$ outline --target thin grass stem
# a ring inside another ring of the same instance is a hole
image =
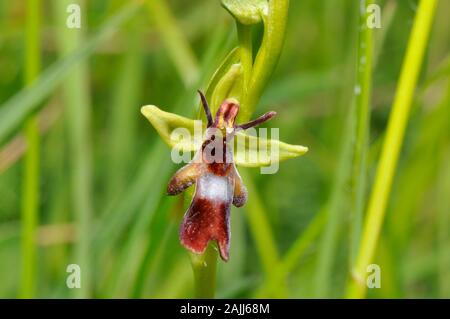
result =
[[[27,149],[24,160],[23,188],[21,220],[22,224],[21,247],[22,262],[21,263],[21,275],[20,296],[23,298],[31,298],[35,295],[37,266],[36,228],[38,223],[39,207],[39,187],[40,171],[39,167],[40,141],[38,120],[36,116],[33,116],[26,121],[24,128]],[[26,48],[25,61],[25,86],[30,86],[38,76],[41,66],[40,40],[41,22],[41,0],[27,0],[26,7],[26,25],[25,44]]]
[[[352,277],[347,288],[347,298],[361,298],[365,296],[366,288],[367,267],[373,260],[379,238],[389,196],[402,144],[416,86],[423,59],[437,4],[437,0],[421,0],[417,12],[412,29],[397,89],[379,162],[373,188],[369,202],[357,258],[352,271]]]

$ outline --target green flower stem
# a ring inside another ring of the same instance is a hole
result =
[[[215,294],[216,272],[218,255],[218,251],[216,245],[210,242],[204,254],[198,254],[190,253],[190,259],[194,274],[195,280],[195,298],[214,298]]]
[[[38,122],[37,117],[34,116],[27,120],[24,127],[27,146],[27,151],[25,156],[23,182],[22,213],[22,227],[21,246],[22,252],[21,275],[20,297],[25,298],[32,298],[35,292],[36,278],[36,229],[38,222],[39,200],[39,155],[40,143]],[[39,73],[41,63],[40,44],[40,30],[41,0],[27,0],[26,7],[27,16],[26,19],[26,31],[25,38],[26,42],[25,69],[25,85],[28,86],[32,84],[37,77]]]
[[[284,42],[286,25],[288,16],[289,0],[269,0],[269,7],[267,16],[263,16],[264,26],[264,33],[262,43],[254,62],[248,93],[245,98],[241,103],[244,107],[241,111],[241,120],[247,120],[254,111],[269,80],[275,68],[281,53],[282,47]]]
[[[404,64],[401,73],[396,95],[388,125],[387,132],[383,146],[372,193],[369,202],[358,255],[352,271],[352,279],[347,288],[347,298],[361,298],[365,296],[366,290],[366,268],[373,260],[378,241],[393,180],[405,131],[417,81],[424,55],[437,3],[437,0],[421,0],[418,9],[409,41]]]
[[[242,99],[244,102],[248,93],[249,85],[252,73],[253,63],[253,52],[251,30],[251,26],[244,25],[237,21],[237,28],[239,43],[240,60],[243,67],[243,76]],[[245,104],[240,106],[245,109]]]

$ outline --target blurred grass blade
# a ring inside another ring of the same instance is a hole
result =
[[[37,117],[35,116],[27,120],[24,127],[27,147],[24,164],[22,204],[22,217],[21,215],[22,228],[21,243],[22,247],[21,278],[20,297],[25,298],[31,298],[35,296],[37,266],[36,229],[39,217],[39,189],[40,171],[39,167],[40,147],[39,129]],[[41,37],[41,6],[42,4],[40,0],[27,0],[26,16],[25,51],[25,84],[27,88],[34,82],[38,75],[41,65],[40,41]]]
[[[91,278],[91,240],[92,198],[92,180],[91,119],[91,105],[89,87],[89,71],[87,62],[80,62],[67,75],[62,87],[65,109],[65,122],[67,126],[70,155],[71,205],[76,223],[76,241],[74,263],[78,264],[82,272],[82,280],[81,289],[75,289],[78,297],[86,298],[90,296],[92,287]],[[70,0],[54,0],[54,18],[58,22],[57,37],[60,54],[62,58],[73,53],[84,42],[84,29],[70,29],[65,26],[66,17],[63,13],[71,2]],[[83,2],[79,2],[83,7]]]
[[[319,244],[318,253],[318,264],[316,268],[315,278],[315,297],[322,298],[330,297],[331,275],[337,244],[339,231],[342,224],[342,212],[348,196],[345,186],[351,175],[352,151],[355,117],[353,107],[350,107],[347,115],[346,124],[343,131],[341,144],[339,152],[338,162],[334,178],[330,197],[327,202],[325,209],[327,217],[327,221]]]
[[[313,241],[317,238],[323,229],[326,223],[326,210],[324,209],[316,215],[307,228],[295,241],[290,247],[286,254],[285,254],[277,267],[271,271],[270,276],[264,281],[262,286],[257,291],[255,295],[257,298],[261,298],[271,296],[276,289],[281,285],[285,285],[288,275],[294,268],[297,264],[299,259],[304,255],[307,249],[311,246]]]
[[[199,76],[199,69],[197,60],[192,50],[180,28],[177,25],[177,21],[173,16],[165,0],[146,0],[145,2],[157,29],[168,53],[174,63],[183,82],[187,88],[191,87],[197,80]]]
[[[381,14],[382,20],[382,28],[377,30],[376,34],[373,35],[374,40],[373,49],[373,61],[372,63],[374,67],[376,67],[380,57],[384,45],[390,29],[394,20],[395,14],[398,8],[398,4],[396,0],[389,0],[384,4],[383,10]]]
[[[18,93],[0,106],[0,144],[19,126],[26,117],[38,109],[39,105],[60,83],[64,81],[68,73],[79,63],[89,57],[100,44],[114,33],[117,28],[136,14],[140,6],[139,2],[134,1],[129,4],[125,5],[120,11],[105,22],[97,33],[89,39],[85,41],[70,54],[54,63],[53,65],[46,69],[32,85]],[[58,14],[65,16],[66,8]],[[65,20],[61,26],[65,28]]]
[[[327,133],[331,138],[333,144],[337,143],[338,147],[332,154],[337,153],[336,158],[333,162],[336,162],[333,171],[332,186],[323,208],[327,217],[325,227],[321,234],[317,250],[317,261],[314,270],[312,287],[313,291],[312,295],[317,298],[326,298],[339,289],[333,289],[333,285],[332,278],[339,238],[345,221],[343,217],[343,213],[348,204],[350,196],[348,191],[347,184],[350,179],[352,171],[353,146],[354,140],[356,115],[354,109],[356,104],[348,102],[353,100],[354,92],[354,85],[345,88],[339,96],[339,100],[335,103],[334,107],[340,116],[337,122],[335,116],[330,116],[325,119],[324,129],[328,131]],[[350,83],[354,84],[355,60],[355,50],[358,27],[352,27],[351,44],[345,53],[347,57],[344,64],[339,68],[338,72],[342,74],[338,80],[339,82]],[[359,6],[355,6],[352,12],[351,19],[351,26],[359,26],[358,19]],[[335,134],[337,130],[340,134]]]
[[[244,169],[240,170],[242,178],[246,185],[249,193],[248,201],[245,206],[246,217],[262,266],[266,277],[269,277],[271,272],[278,264],[280,260],[277,246],[267,217],[269,216],[265,211],[264,205],[261,200],[250,174]],[[287,293],[284,286],[280,285],[275,293],[279,297],[285,297]]]
[[[450,148],[450,144],[447,142],[446,147],[447,151],[441,156],[441,169],[442,175],[438,177],[438,184],[436,200],[437,208],[437,228],[439,251],[439,269],[438,271],[439,277],[440,298],[450,298],[450,271],[448,254],[444,253],[450,242],[450,218],[449,214],[450,210],[450,197],[447,195],[450,194],[450,152],[448,151]],[[446,129],[450,130],[450,126]]]
[[[450,197],[447,195],[450,194],[450,126],[450,78],[447,84],[447,95],[440,107],[447,111],[443,114],[443,118],[446,119],[446,129],[443,131],[448,133],[442,134],[441,151],[439,172],[443,172],[438,177],[438,182],[436,195],[437,222],[437,230],[440,254],[439,255],[439,274],[440,296],[442,298],[450,298],[450,268],[447,261],[448,259],[444,252],[450,241]]]
[[[369,14],[366,10],[359,14],[357,68],[357,72],[355,90],[355,105],[356,119],[355,138],[353,160],[353,169],[350,183],[351,191],[351,218],[350,241],[350,262],[353,263],[356,257],[361,234],[364,206],[366,194],[366,181],[368,172],[367,167],[367,157],[370,128],[371,97],[372,77],[373,55],[373,29],[368,27],[367,22]],[[362,1],[363,5],[368,6],[373,5],[376,1]]]
[[[162,288],[155,293],[156,294],[151,297],[160,299],[177,298],[184,298],[192,286],[191,283],[192,271],[189,263],[186,258],[179,258],[173,265],[164,282],[161,286]]]
[[[388,125],[387,132],[383,146],[372,192],[369,202],[357,259],[352,270],[352,279],[348,285],[347,296],[353,298],[361,298],[365,296],[366,288],[365,279],[367,275],[366,268],[373,260],[383,221],[386,207],[400,152],[418,77],[422,63],[438,0],[421,0],[416,15],[412,29],[400,78]]]
[[[389,211],[396,213],[386,215],[386,235],[390,244],[385,250],[389,249],[391,255],[395,255],[398,260],[395,264],[395,276],[397,285],[396,290],[401,294],[401,289],[406,290],[411,283],[403,274],[403,264],[408,263],[407,258],[408,250],[417,233],[417,218],[421,217],[421,207],[431,207],[431,211],[438,210],[437,206],[445,201],[440,199],[428,204],[428,199],[436,179],[439,179],[439,172],[445,172],[439,161],[442,157],[442,153],[448,146],[448,135],[450,131],[448,123],[450,117],[448,105],[450,105],[450,89],[447,84],[447,90],[442,100],[429,111],[421,112],[420,122],[416,129],[417,138],[415,144],[409,146],[402,166],[398,173],[392,196],[396,198],[389,206]],[[444,227],[445,223],[439,227]]]
[[[177,228],[176,222],[171,217],[173,211],[178,207],[183,206],[166,198],[164,198],[162,203],[158,209],[154,218],[154,221],[148,232],[148,237],[146,241],[147,248],[141,262],[138,271],[133,275],[132,285],[131,296],[134,298],[141,298],[146,289],[147,284],[156,281],[156,276],[161,267],[162,258],[167,251],[168,244],[170,239],[169,236],[176,236],[177,231],[173,231]],[[152,276],[151,281],[147,278]]]
[[[95,234],[95,250],[100,251],[100,257],[107,253],[109,249],[115,246],[123,231],[128,226],[130,221],[137,220],[140,205],[143,203],[150,190],[156,187],[154,179],[158,175],[159,189],[162,190],[161,184],[169,177],[169,171],[160,171],[160,166],[168,166],[163,164],[166,159],[164,155],[168,152],[167,148],[163,143],[158,141],[148,153],[144,157],[142,166],[138,169],[132,184],[127,186],[127,191],[115,207],[109,212],[107,208],[97,224],[102,225]],[[162,191],[159,195],[161,197]]]
[[[127,49],[125,53],[118,72],[118,76],[111,102],[112,106],[110,120],[108,142],[110,145],[107,149],[107,177],[108,181],[107,186],[107,202],[113,201],[117,194],[123,191],[131,165],[128,164],[135,159],[132,154],[135,154],[136,128],[137,123],[136,118],[139,107],[139,98],[144,77],[144,63],[143,54],[138,33],[135,29],[138,28],[133,25],[127,32]]]
[[[107,292],[106,296],[110,298],[119,296],[124,297],[121,293],[131,289],[130,285],[134,282],[129,281],[129,274],[137,272],[139,265],[132,261],[140,261],[142,256],[144,255],[143,246],[138,244],[146,237],[145,234],[154,216],[161,198],[164,193],[166,179],[160,179],[154,179],[152,184],[151,189],[143,206],[138,213],[135,221],[129,232],[112,270],[112,275],[108,279]],[[154,175],[166,176],[170,174],[171,169],[171,165],[163,165],[169,160],[167,155],[156,153],[156,157],[152,162],[154,165]]]

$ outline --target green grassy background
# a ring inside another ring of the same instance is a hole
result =
[[[193,296],[193,277],[188,255],[178,242],[178,223],[183,210],[183,198],[165,197],[165,185],[177,166],[170,162],[170,152],[138,110],[149,103],[192,118],[198,108],[196,89],[205,89],[209,78],[230,49],[237,45],[236,25],[218,1],[147,0],[142,6],[132,1],[91,1],[32,0],[0,2],[0,297],[115,297],[168,298]],[[354,187],[353,156],[344,150],[355,145],[354,135],[348,134],[349,116],[353,109],[358,57],[358,0],[291,0],[285,47],[277,68],[257,108],[256,115],[274,109],[279,115],[267,125],[279,128],[282,141],[309,146],[308,155],[282,163],[276,175],[260,175],[258,169],[240,169],[250,193],[245,208],[232,210],[232,237],[230,262],[219,262],[217,297],[344,297],[354,253],[354,230],[360,226],[351,206]],[[369,289],[368,298],[450,298],[450,49],[449,1],[441,0],[438,5],[419,80],[374,262],[381,266],[381,289]],[[369,197],[418,1],[376,1],[382,7],[382,28],[373,32],[374,46],[369,141],[365,154],[363,198]],[[65,27],[67,3],[80,3],[82,10],[82,29],[72,30]],[[78,263],[82,270],[82,290],[66,288],[67,264]]]

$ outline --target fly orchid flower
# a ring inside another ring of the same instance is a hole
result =
[[[245,130],[256,126],[269,120],[275,116],[276,112],[269,112],[254,120],[244,124],[237,125],[235,121],[239,111],[239,102],[234,99],[227,99],[220,105],[214,120],[207,102],[205,96],[199,91],[207,122],[205,137],[199,144],[194,138],[179,144],[172,136],[173,129],[181,127],[194,132],[195,121],[173,114],[165,112],[152,105],[142,107],[141,112],[150,122],[168,145],[182,151],[197,151],[192,161],[177,171],[168,184],[167,193],[171,195],[178,195],[189,187],[195,184],[195,192],[191,203],[184,216],[180,229],[180,240],[183,246],[195,253],[201,254],[205,251],[209,241],[216,241],[218,246],[221,258],[226,262],[229,258],[230,234],[230,222],[229,218],[231,205],[238,207],[243,206],[247,200],[247,191],[237,170],[235,165],[252,167],[267,166],[279,161],[303,155],[309,149],[298,145],[291,145],[275,140],[268,140],[263,138],[245,134]],[[260,149],[266,149],[278,148],[277,156],[248,156],[244,154],[257,155]],[[237,135],[237,144],[239,144],[235,153],[232,142]],[[257,159],[250,162],[249,158]]]

